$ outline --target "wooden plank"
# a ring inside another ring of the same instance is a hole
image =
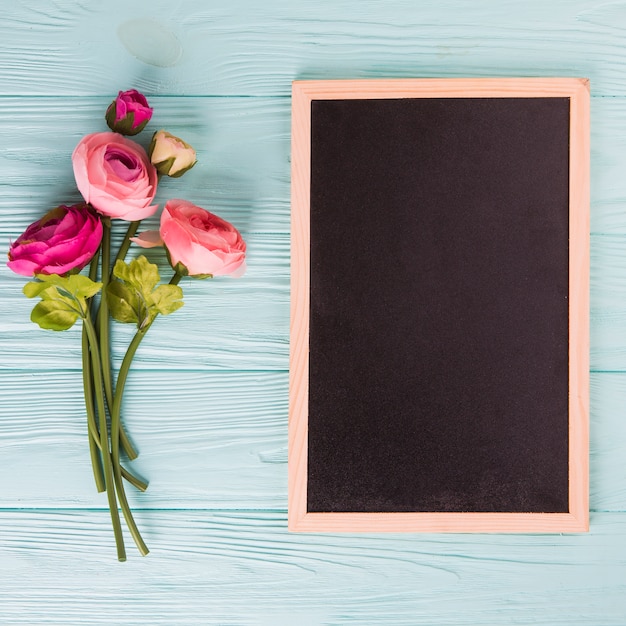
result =
[[[135,361],[138,368],[160,369],[165,358],[172,369],[272,369],[285,370],[288,366],[289,280],[286,275],[272,282],[269,273],[276,258],[288,256],[288,239],[273,237],[280,245],[268,245],[265,251],[250,249],[248,275],[240,279],[198,283],[186,279],[182,284],[186,297],[186,305],[171,317],[159,319],[139,348]],[[591,293],[591,371],[621,371],[626,369],[626,280],[623,269],[626,260],[626,236],[592,236]],[[27,370],[32,367],[47,368],[53,355],[58,368],[73,369],[80,367],[80,339],[78,327],[62,333],[43,331],[31,322],[29,316],[34,303],[23,296],[21,290],[26,280],[11,274],[6,267],[0,267],[0,278],[5,284],[3,297],[0,301],[0,340],[3,349],[0,367]],[[119,365],[133,332],[133,327],[115,323],[112,332],[114,362]],[[267,258],[267,269],[262,267],[261,255]],[[283,265],[275,274],[284,274],[287,270]],[[162,276],[168,276],[166,268],[162,268]],[[254,308],[255,316],[249,314]]]
[[[626,366],[626,274],[623,269],[626,258],[626,236],[620,235],[602,235],[593,238],[591,249],[591,344],[590,359],[592,371],[609,371],[624,370]]]
[[[288,354],[289,280],[288,265],[289,247],[288,236],[259,235],[247,237],[250,242],[248,272],[242,279],[209,282],[183,281],[183,287],[187,295],[187,305],[172,317],[161,319],[148,335],[136,358],[141,367],[158,367],[166,352],[172,368],[186,369],[192,367],[250,369],[287,368]],[[623,270],[626,259],[626,236],[619,234],[593,235],[591,239],[591,367],[593,371],[626,370],[626,275]],[[80,353],[78,329],[60,333],[42,331],[28,320],[33,303],[22,295],[21,290],[26,281],[0,265],[0,278],[4,285],[0,307],[2,354],[3,367],[28,369],[34,364],[46,368],[51,354],[55,354],[59,368],[78,368]],[[121,359],[132,331],[131,327],[116,325],[113,334],[113,350],[116,361]],[[169,276],[167,269],[161,261],[162,276]],[[255,316],[250,316],[251,307],[255,309]],[[228,315],[222,316],[219,312],[228,310]],[[211,331],[205,331],[209,322]]]
[[[126,388],[123,419],[141,455],[128,466],[150,481],[151,487],[142,494],[129,490],[132,506],[142,508],[287,508],[287,432],[288,372],[253,372],[151,371],[140,367],[132,371]],[[0,490],[0,507],[105,507],[104,497],[95,492],[89,462],[80,373],[75,370],[51,370],[0,371],[0,455],[3,474],[9,476]],[[599,374],[591,375],[590,504],[593,511],[626,511],[626,465],[623,408],[626,404],[626,373]]]
[[[396,76],[587,75],[594,95],[624,95],[626,3],[589,0],[475,2],[392,0],[383,3],[325,0],[314,2],[234,0],[228,3],[193,0],[94,3],[65,0],[23,0],[5,4],[0,25],[0,93],[17,97],[0,99],[0,237],[3,247],[52,203],[77,197],[67,159],[80,135],[93,130],[114,90],[135,86],[159,97],[158,127],[176,128],[200,150],[201,163],[183,179],[162,189],[210,205],[249,234],[269,234],[254,241],[252,274],[231,286],[248,304],[247,315],[230,296],[231,283],[189,285],[187,305],[151,346],[147,342],[129,382],[129,427],[141,449],[141,469],[153,481],[145,502],[133,498],[133,507],[153,554],[144,559],[130,550],[128,563],[117,564],[106,511],[34,510],[28,506],[105,507],[96,497],[81,498],[81,487],[92,493],[77,377],[78,349],[68,347],[73,338],[40,332],[15,310],[24,304],[19,279],[0,268],[0,467],[3,477],[0,499],[17,510],[0,510],[0,623],[20,625],[148,624],[152,626],[378,624],[524,624],[609,626],[624,625],[626,566],[623,514],[594,514],[588,537],[431,536],[426,542],[413,536],[293,537],[286,529],[286,325],[288,306],[288,244],[272,233],[289,233],[289,92],[292,79]],[[626,404],[626,379],[622,373],[592,375],[591,496],[593,507],[623,510],[626,501],[623,409]],[[626,235],[624,176],[625,100],[611,97],[592,101],[592,230],[597,234]],[[595,365],[624,366],[623,239],[594,238],[593,340]],[[279,511],[144,511],[159,490],[175,497],[154,502],[156,507],[273,507]],[[133,19],[137,37],[118,36],[116,29]],[[219,95],[268,95],[276,98],[215,98]],[[175,419],[165,421],[162,407],[179,409]],[[234,369],[245,364],[267,371],[244,372]],[[174,373],[162,358],[171,349]],[[215,334],[226,328],[224,344]]]
[[[127,623],[165,626],[329,624],[420,624],[470,626],[518,624],[620,626],[626,613],[626,514],[598,514],[593,516],[589,535],[550,536],[507,535],[436,535],[419,537],[412,535],[300,535],[287,533],[285,512],[149,511],[137,514],[152,552],[145,558],[129,551],[129,561],[117,564],[105,511],[41,511],[3,511],[0,515],[0,584],[5,600],[0,605],[0,622],[13,625],[58,624],[67,625]]]
[[[128,494],[132,507],[201,508],[215,506],[233,508],[286,508],[287,424],[287,372],[235,372],[205,373],[194,371],[174,373],[168,370],[148,373],[144,368],[131,371],[125,391],[123,421],[141,455],[127,467],[150,482],[149,490],[143,494],[129,487]],[[32,507],[106,507],[106,496],[95,491],[89,459],[80,372],[59,370],[46,372],[32,370],[28,372],[0,372],[0,451],[1,465],[10,480],[5,480],[0,491],[0,507],[20,507],[26,502]]]
[[[185,295],[185,306],[171,316],[160,318],[151,329],[139,348],[134,363],[137,368],[162,369],[165,365],[172,369],[205,369],[285,370],[288,366],[289,290],[289,240],[287,235],[253,235],[245,236],[248,244],[248,269],[243,277],[235,279],[229,277],[201,280],[186,278],[180,283]],[[80,368],[80,324],[65,332],[44,331],[30,321],[30,312],[35,303],[21,293],[27,279],[14,274],[3,264],[0,268],[0,280],[4,282],[3,296],[0,300],[0,342],[3,348],[0,367],[27,370],[36,367]],[[112,322],[112,353],[115,366],[119,366],[135,330],[135,326]],[[149,250],[147,256],[159,263],[163,280],[167,281],[172,273],[161,250]],[[130,256],[145,252],[134,247]]]
[[[200,334],[206,301],[219,308],[228,307],[230,312],[219,331],[231,337],[228,351],[214,332],[194,342],[203,353],[192,357],[204,367],[258,367],[259,358],[265,363],[260,367],[285,367],[288,306],[289,158],[289,100],[283,99],[157,98],[155,126],[165,125],[195,141],[201,162],[180,181],[167,181],[159,195],[161,202],[173,192],[212,208],[241,227],[250,242],[248,275],[241,280],[213,286],[186,280],[186,290],[195,297],[196,290],[201,301],[190,300],[178,317],[194,315],[191,332]],[[63,99],[46,98],[27,100],[0,97],[0,132],[4,141],[0,159],[3,175],[0,185],[0,239],[8,242],[56,202],[78,200],[68,158],[79,137],[104,125],[100,115],[109,98],[80,98],[70,109]],[[621,98],[592,98],[592,243],[592,369],[626,369],[626,313],[623,305],[626,287],[622,272],[626,247],[626,213],[622,210],[626,196],[623,185],[623,155],[626,148],[626,100]],[[20,293],[23,281],[9,272],[2,263],[0,277],[5,286],[0,304],[1,334],[4,358],[11,367],[26,367],[62,350],[60,367],[75,367],[79,355],[76,341],[41,332],[28,321],[30,304]],[[137,362],[154,363],[169,342],[162,331],[148,336]],[[179,347],[185,342],[180,325],[171,323],[168,331]],[[205,115],[214,120],[209,124],[194,123],[192,133],[186,133],[182,119],[205,119]],[[230,289],[246,289],[250,287],[270,290],[231,297]],[[286,236],[251,239],[247,233],[280,233]],[[264,327],[272,341],[271,347],[254,346],[263,337]],[[173,367],[185,367],[188,356],[173,357]],[[116,338],[113,351],[119,360],[123,346]],[[28,340],[31,352],[28,356],[22,348],[23,340]],[[247,315],[252,306],[257,310],[257,317]]]
[[[161,203],[177,194],[215,211],[237,224],[244,233],[255,232],[289,233],[290,205],[289,195],[290,99],[241,98],[151,97],[156,113],[142,140],[144,144],[151,135],[149,129],[167,128],[189,140],[198,151],[199,163],[180,180],[165,180],[156,198]],[[60,202],[72,202],[80,199],[73,180],[70,159],[72,150],[84,134],[106,129],[102,115],[110,97],[89,97],[77,99],[70,109],[64,99],[42,97],[26,100],[16,97],[0,97],[0,133],[3,138],[3,149],[0,153],[0,166],[4,174],[0,182],[0,238],[7,240],[15,237],[44,211]],[[622,209],[626,194],[623,184],[623,155],[626,150],[626,98],[595,98],[591,99],[592,194],[591,233],[626,234],[626,214]]]
[[[242,233],[260,232],[289,232],[289,103],[280,99],[154,97],[149,99],[155,113],[146,130],[134,138],[146,147],[154,131],[164,128],[189,142],[197,150],[198,164],[180,179],[162,178],[155,201],[162,205],[169,198],[184,198],[217,213],[235,224]],[[71,163],[71,152],[84,134],[108,130],[104,120],[104,111],[117,92],[112,90],[109,96],[76,99],[69,108],[66,100],[57,98],[0,98],[0,134],[4,137],[0,160],[3,176],[0,182],[0,235],[1,239],[15,238],[27,224],[39,218],[44,211],[61,203],[69,203],[81,200],[74,181]]]
[[[136,86],[150,93],[198,95],[288,95],[292,79],[484,76],[589,76],[596,94],[626,94],[624,78],[626,59],[621,35],[626,21],[620,2],[599,3],[588,0],[546,3],[541,0],[530,0],[521,5],[514,0],[473,2],[470,10],[461,2],[414,2],[410,0],[351,3],[339,2],[295,3],[284,0],[274,0],[269,7],[247,0],[235,0],[226,4],[208,4],[200,0],[186,0],[160,5],[158,12],[146,13],[144,5],[112,0],[105,5],[31,0],[7,5],[0,28],[3,68],[0,85],[3,94],[100,94],[103,85]]]

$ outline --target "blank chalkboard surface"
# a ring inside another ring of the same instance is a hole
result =
[[[588,84],[576,79],[316,81],[294,83],[292,155],[293,225],[289,523],[293,530],[496,531],[578,531],[587,529],[588,333]]]

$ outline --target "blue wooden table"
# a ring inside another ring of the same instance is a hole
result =
[[[626,1],[581,0],[265,0],[140,0],[24,0],[4,3],[0,29],[0,239],[3,249],[50,207],[79,200],[71,170],[70,153],[83,134],[104,130],[103,111],[119,89],[143,90],[156,110],[151,128],[167,128],[197,148],[199,164],[179,181],[164,181],[156,199],[182,197],[214,211],[235,224],[249,243],[248,273],[240,280],[184,281],[185,308],[159,320],[140,348],[124,396],[125,421],[141,452],[133,467],[151,482],[147,493],[131,492],[131,506],[152,553],[142,558],[128,541],[129,561],[117,563],[105,497],[95,492],[89,463],[81,383],[80,331],[44,332],[28,320],[32,303],[20,293],[24,280],[0,265],[0,625],[44,624],[246,625],[438,624],[453,625],[524,624],[609,626],[626,624]],[[591,532],[583,535],[295,535],[286,530],[288,362],[289,342],[290,90],[293,79],[440,76],[579,76],[592,80]],[[132,330],[115,325],[112,357],[117,368]]]

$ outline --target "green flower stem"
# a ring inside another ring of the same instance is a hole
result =
[[[114,475],[109,447],[108,434],[102,375],[101,360],[98,350],[98,344],[96,332],[87,309],[83,322],[91,347],[92,364],[97,408],[99,419],[100,442],[104,471],[105,483],[109,507],[119,561],[125,561],[126,557],[121,526],[115,493]]]
[[[86,329],[83,325],[82,334],[82,362],[84,395],[88,426],[90,455],[97,491],[101,493],[105,490],[105,484],[102,466],[102,461],[99,449],[99,435],[97,427],[94,404],[93,389],[93,380],[91,372],[91,365],[89,343]],[[92,281],[97,281],[98,264],[99,260],[100,250],[98,250],[92,259],[90,266],[89,277]],[[91,305],[91,298],[88,305]]]
[[[97,282],[98,274],[98,270],[100,255],[100,246],[95,254],[90,263],[89,270],[89,277],[91,281]],[[90,305],[94,300],[94,298],[90,298],[88,301]]]
[[[82,350],[83,380],[89,438],[90,453],[96,486],[99,493],[105,491],[105,484],[102,469],[102,460],[100,455],[101,445],[95,411],[93,388],[93,377],[91,371],[91,364],[89,340],[88,334],[85,326],[83,326],[82,337]],[[121,467],[121,475],[136,488],[142,491],[146,490],[148,485],[125,468]],[[98,250],[90,263],[89,279],[97,281],[98,265],[100,250]],[[128,448],[124,446],[123,442],[126,437],[125,432],[121,428],[120,435],[124,449],[128,453],[129,449],[133,454],[134,459],[137,455],[129,441]]]
[[[120,426],[121,405],[126,382],[132,361],[139,346],[153,322],[155,318],[137,330],[125,354],[118,376],[114,397],[113,408],[111,412],[111,433],[113,468],[119,467],[119,439],[118,435]],[[140,535],[126,501],[121,478],[116,474],[116,485],[122,488],[117,492],[129,529],[138,548],[143,555],[147,554],[148,550]],[[175,286],[181,280],[182,275],[176,272],[169,283]]]
[[[115,264],[118,260],[123,261],[125,258],[131,243],[130,240],[136,233],[141,222],[142,221],[133,221],[135,222],[130,222],[127,231],[118,251],[117,255],[113,264],[113,268]],[[109,279],[111,281],[111,275]]]
[[[102,219],[103,233],[101,246],[102,266],[101,278],[102,284],[102,288],[100,306],[97,322],[99,333],[100,351],[100,355],[102,363],[102,373],[106,398],[109,407],[112,406],[113,398],[113,389],[111,371],[110,348],[108,303],[107,304],[106,291],[109,280],[110,270],[111,242],[111,224],[109,219]]]
[[[146,332],[140,334],[136,334],[130,344],[123,361],[118,375],[113,406],[111,413],[111,439],[112,459],[114,471],[115,483],[123,513],[131,534],[141,554],[145,556],[149,551],[138,530],[127,502],[121,478],[119,456],[119,441],[121,405],[125,384],[129,369],[130,363],[138,345]]]
[[[113,268],[118,261],[123,261],[126,257],[127,252],[130,247],[130,238],[135,236],[141,220],[130,222],[127,229],[112,266],[108,268],[109,274],[107,284],[112,280],[113,272]],[[127,435],[122,424],[120,424],[119,435],[121,444],[124,451],[130,460],[136,459],[138,455]],[[114,395],[111,388],[110,393],[106,396],[109,403],[109,407],[113,406],[114,399]],[[147,489],[147,484],[143,490]],[[105,267],[103,263],[102,267]]]
[[[105,491],[105,482],[102,467],[102,461],[99,450],[100,444],[94,407],[93,386],[91,371],[88,336],[85,326],[83,326],[82,335],[82,356],[83,382],[85,403],[89,436],[89,447],[92,467],[97,490],[100,493]]]
[[[103,235],[101,247],[102,261],[102,269],[101,276],[103,285],[100,306],[96,320],[96,324],[99,330],[100,350],[104,385],[107,404],[109,408],[113,406],[114,396],[111,372],[109,321],[108,306],[106,296],[106,289],[111,277],[110,249],[111,245],[111,224],[109,220],[103,218]],[[136,459],[138,455],[127,435],[122,425],[119,430],[122,448],[130,460]],[[116,260],[126,253],[130,244],[130,239],[136,231],[140,222],[130,222],[130,224],[117,256]]]
[[[90,454],[96,485],[98,492],[105,492],[105,486],[104,477],[102,471],[102,460],[100,455],[101,447],[101,442],[94,408],[93,385],[93,381],[91,373],[91,364],[88,344],[87,331],[83,327],[83,378],[89,437]],[[148,486],[146,482],[142,480],[125,468],[121,466],[121,476],[139,490],[145,492]]]
[[[121,403],[128,374],[136,351],[156,317],[151,321],[137,330],[127,350],[122,362],[118,375],[112,412],[111,413],[111,419],[112,437],[114,429],[120,428]],[[182,275],[176,271],[168,284],[176,285],[180,282]]]
[[[131,535],[140,553],[145,557],[149,552],[149,550],[144,542],[138,529],[128,503],[123,485],[123,476],[121,470],[121,466],[119,462],[119,438],[116,445],[116,439],[112,437],[112,458],[115,487],[125,520],[128,526]]]
[[[118,260],[124,260],[130,246],[131,239],[136,233],[141,222],[141,220],[130,222],[127,231],[121,244],[113,264],[113,268]],[[138,454],[134,449],[121,423],[120,422],[119,435],[121,444],[127,456],[132,460],[137,458]],[[109,283],[112,279],[112,267],[109,277]],[[146,491],[147,485],[142,490]],[[114,397],[111,401],[114,402]]]

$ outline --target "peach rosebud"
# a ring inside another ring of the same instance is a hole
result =
[[[159,233],[148,230],[132,240],[142,247],[147,248],[161,245],[165,246],[172,267],[181,274],[199,277],[229,275],[239,278],[245,271],[245,259],[246,245],[240,234],[234,226],[216,215],[185,200],[174,199],[167,202],[162,213]]]
[[[165,175],[176,178],[181,176],[195,165],[196,161],[196,152],[191,146],[179,138],[163,130],[160,130],[154,133],[148,152],[151,161],[161,175]]]
[[[102,239],[102,222],[87,204],[77,204],[70,206],[61,205],[51,210],[39,220],[31,224],[21,236],[12,244],[8,253],[9,260],[8,267],[18,274],[25,276],[33,276],[37,274],[55,274],[62,275],[74,270],[78,271],[87,265],[97,251]]]
[[[72,161],[76,183],[85,201],[89,203],[100,213],[106,216],[131,221],[141,220],[154,214],[158,207],[152,204],[157,188],[158,176],[144,149],[134,141],[113,132],[103,132],[86,135],[76,147],[72,155]]]
[[[119,91],[117,98],[108,106],[105,116],[107,124],[113,131],[126,135],[134,135],[140,133],[151,118],[153,110],[149,105],[144,95],[134,89],[123,91]]]

